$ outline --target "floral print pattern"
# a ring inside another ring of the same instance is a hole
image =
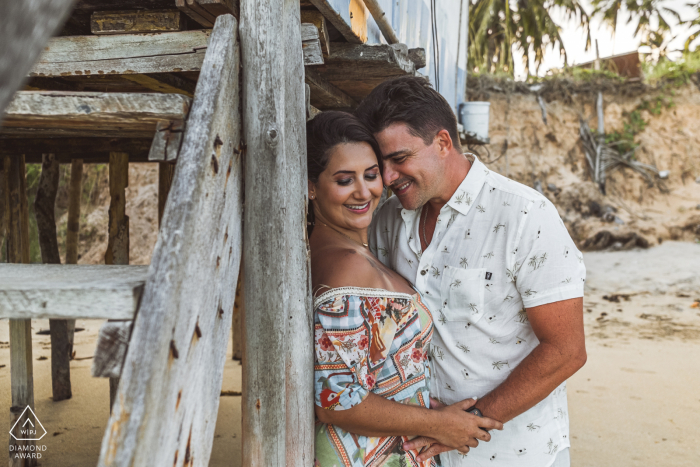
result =
[[[391,292],[379,289],[348,288],[330,289],[315,300],[315,404],[327,410],[347,410],[362,402],[371,392],[396,402],[429,407],[429,370],[427,354],[433,330],[432,317],[418,294],[413,295]],[[316,422],[315,467],[348,466],[409,466],[432,467],[436,465],[434,459],[419,463],[412,452],[404,452],[401,447],[408,437],[366,437],[347,432],[339,427]]]

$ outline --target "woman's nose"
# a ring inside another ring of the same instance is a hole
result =
[[[358,188],[356,192],[356,197],[360,199],[361,200],[366,200],[370,198],[371,197],[371,193],[368,185],[366,181],[363,180],[362,182],[358,184]]]

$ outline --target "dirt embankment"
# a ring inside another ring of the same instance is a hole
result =
[[[634,140],[639,146],[635,155],[636,160],[670,172],[667,179],[656,178],[652,186],[638,174],[629,169],[623,168],[608,174],[604,196],[592,181],[579,135],[580,118],[587,120],[590,128],[597,128],[594,86],[547,89],[525,86],[501,86],[471,80],[470,100],[490,100],[490,153],[487,157],[483,147],[476,148],[492,169],[532,187],[539,187],[557,206],[574,239],[585,249],[648,247],[669,239],[693,241],[700,237],[700,91],[693,82],[684,85],[652,88],[635,83],[629,85],[599,86],[604,90],[605,132],[623,132],[632,112],[644,120],[643,130],[637,133]],[[660,97],[665,104],[660,109],[642,110],[645,102],[658,102]],[[546,113],[546,123],[543,117],[543,106]]]

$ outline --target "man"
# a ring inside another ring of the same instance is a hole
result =
[[[552,203],[534,190],[494,173],[474,156],[461,153],[455,116],[445,99],[422,78],[404,77],[380,84],[359,106],[357,114],[376,136],[383,161],[383,181],[395,194],[379,209],[370,230],[370,245],[377,257],[413,283],[432,312],[436,331],[430,351],[432,370],[431,395],[446,405],[474,396],[479,399],[470,412],[504,422],[504,431],[492,433],[492,440],[463,455],[456,451],[444,452],[440,457],[444,466],[568,466],[570,445],[565,381],[586,363],[582,309],[585,269],[582,258]],[[445,447],[433,443],[420,459],[446,451]],[[407,443],[406,449],[419,449],[430,444],[430,440],[422,439]]]

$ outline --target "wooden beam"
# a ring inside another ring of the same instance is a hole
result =
[[[118,74],[117,75],[200,71],[210,32],[206,30],[188,31],[147,34],[134,34],[91,36],[76,36],[58,37],[50,40],[41,56],[29,75],[41,77],[57,77]]]
[[[151,74],[131,74],[121,75],[122,79],[131,81],[140,85],[152,91],[163,93],[171,93],[182,94],[189,97],[193,97],[196,86],[196,82],[185,79],[181,77],[176,73],[153,73]]]
[[[185,124],[183,120],[170,121],[166,120],[158,122],[152,144],[149,152],[148,161],[155,161],[168,162],[176,160],[179,152],[182,140]]]
[[[101,136],[124,137],[153,137],[159,121],[166,120],[184,123],[192,99],[178,94],[145,94],[91,93],[48,91],[20,91],[8,107],[0,134],[17,136],[28,135],[43,137],[50,136]]]
[[[265,3],[248,0],[241,4],[241,45],[243,63],[244,127],[247,151],[256,156],[246,159],[244,242],[244,300],[245,304],[243,407],[243,465],[308,465],[313,455],[313,423],[311,398],[313,356],[305,341],[312,341],[307,305],[308,290],[303,219],[305,192],[305,111],[302,63],[299,47],[300,27],[298,0],[271,0]],[[270,288],[262,284],[276,284]],[[296,333],[292,342],[290,335]]]
[[[244,304],[243,283],[243,276],[242,271],[239,274],[236,290],[232,321],[232,359],[236,361],[242,361],[243,357],[243,339],[244,335],[243,330],[243,317],[245,308]]]
[[[152,143],[152,137],[146,138],[100,138],[96,137],[44,138],[6,138],[0,137],[0,157],[6,156],[14,157],[18,154],[26,154],[26,163],[41,163],[43,153],[52,152],[60,163],[71,163],[74,158],[81,158],[87,163],[109,163],[109,153],[121,150],[129,153],[131,162],[148,162],[148,156]]]
[[[325,64],[313,68],[329,82],[350,96],[358,101],[367,96],[372,89],[384,81],[388,79],[400,76],[416,74],[416,64],[409,58],[408,50],[404,44],[386,45],[358,45],[343,43],[333,43],[332,52],[325,60]]]
[[[147,275],[147,266],[66,265],[41,264],[24,265],[2,264],[0,268],[0,318],[21,319],[133,319]]]
[[[77,264],[78,260],[80,221],[80,204],[82,196],[83,159],[71,159],[71,165],[68,196],[69,198],[66,239],[66,259],[65,263],[70,265]],[[73,357],[73,347],[74,341],[75,319],[67,319],[69,353],[71,360]]]
[[[93,377],[107,377],[115,379],[120,377],[125,357],[128,349],[133,321],[109,321],[102,324],[99,331],[97,341],[91,372]]]
[[[9,263],[29,263],[28,211],[26,185],[26,169],[23,157],[10,158],[6,157],[4,163],[7,192],[5,201],[8,211],[8,223],[7,250]],[[10,409],[11,415],[11,425],[13,428],[27,406],[34,408],[32,347],[31,336],[31,319],[10,319],[9,323],[10,345],[10,360],[12,404]],[[9,466],[26,466],[35,465],[32,459],[23,459],[15,458],[11,453],[18,450],[24,446],[31,450],[34,444],[34,440],[20,440],[22,434],[12,431],[15,436],[10,436],[10,445]],[[3,268],[16,266],[2,265]]]
[[[238,18],[239,14],[238,0],[176,0],[176,6],[187,15],[204,27],[212,27],[217,16],[224,14],[231,14]]]
[[[0,1],[0,44],[4,44],[0,56],[0,116],[12,98],[13,94],[20,88],[29,71],[44,47],[49,37],[53,35],[63,22],[72,8],[73,0],[25,0],[21,1]]]
[[[377,0],[362,0],[371,14],[385,39],[388,44],[396,44],[400,42],[390,23],[387,18],[386,14],[379,4]]]
[[[342,35],[349,43],[361,44],[365,41],[353,30],[352,21],[350,17],[350,11],[341,11],[337,10],[330,0],[310,0],[313,5],[321,12],[328,22],[330,22]]]
[[[325,17],[317,10],[301,10],[300,13],[301,23],[312,23],[318,30],[322,49],[324,55],[329,55],[330,51],[330,42],[328,28]]]
[[[181,18],[181,14],[179,10],[122,10],[118,11],[96,11],[91,14],[91,33],[98,35],[127,34],[180,31],[183,27],[183,22]]]
[[[358,104],[354,99],[329,82],[321,75],[314,70],[307,67],[305,70],[305,82],[310,88],[310,104],[317,109],[326,110],[346,110],[356,108]]]
[[[239,108],[238,24],[231,15],[222,15],[217,18],[190,115],[156,246],[153,253],[149,275],[133,330],[117,396],[103,441],[98,465],[120,466],[187,465],[208,465],[214,434],[232,313],[241,249],[242,192],[242,156]]]
[[[34,204],[42,259],[43,264],[60,264],[56,227],[56,222],[54,212],[59,179],[59,163],[51,153],[43,155],[41,174]],[[50,327],[51,347],[52,393],[54,402],[72,398],[70,375],[70,362],[72,350],[70,344],[68,324],[65,320],[59,320],[51,319],[49,323]]]
[[[175,164],[166,162],[164,162],[159,164],[158,195],[158,226],[161,227],[163,213],[164,213],[175,170]]]
[[[322,65],[324,62],[319,35],[319,31],[314,24],[308,23],[301,23],[301,32],[302,48],[304,59],[304,65],[310,66],[313,65]]]

